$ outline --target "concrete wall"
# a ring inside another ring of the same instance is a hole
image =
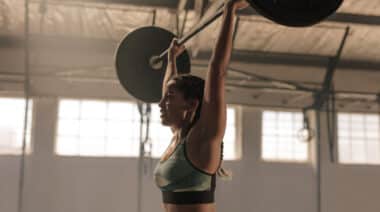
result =
[[[134,158],[96,158],[62,157],[53,154],[55,130],[57,98],[53,97],[35,98],[34,113],[33,145],[34,153],[26,157],[24,195],[24,212],[130,212],[137,211],[137,168],[138,160]],[[260,160],[261,114],[258,109],[244,108],[242,117],[243,155],[242,160],[225,162],[225,166],[233,171],[233,181],[219,181],[216,195],[218,212],[244,211],[249,212],[318,212],[317,190],[317,176],[313,162],[302,164],[266,162]],[[321,189],[322,195],[321,206],[322,212],[380,212],[379,198],[380,194],[380,166],[341,165],[329,163],[324,117],[322,115],[322,140]],[[16,156],[0,156],[0,212],[17,212],[17,205],[18,182],[20,175],[20,158]],[[142,212],[161,211],[161,197],[159,192],[152,182],[151,169],[143,178],[143,189]],[[154,166],[157,161],[152,161]]]

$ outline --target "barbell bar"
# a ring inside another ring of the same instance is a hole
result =
[[[166,55],[171,42],[175,35],[169,31],[159,27],[150,26],[139,28],[129,33],[123,38],[118,47],[116,53],[116,65],[117,75],[121,84],[131,95],[140,100],[149,103],[158,102],[161,97],[161,89],[167,63]],[[343,0],[248,0],[249,4],[253,8],[260,14],[276,23],[287,26],[294,27],[304,27],[313,25],[323,20],[335,12],[342,4]],[[184,44],[223,14],[223,10],[224,0],[217,0],[206,13],[207,15],[203,18],[184,36],[177,41],[180,45]],[[180,73],[190,73],[190,58],[188,52],[184,51],[177,59],[177,68]]]

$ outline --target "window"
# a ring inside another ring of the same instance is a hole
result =
[[[236,123],[237,118],[236,113],[237,115],[237,109],[233,107],[228,107],[227,110],[227,122],[225,134],[223,142],[224,142],[224,147],[223,156],[224,160],[232,160],[236,159],[240,157],[240,155],[238,155],[238,149],[235,147],[238,147],[239,142],[237,130],[238,129],[237,121]]]
[[[26,102],[24,98],[0,98],[0,154],[21,154],[22,150],[23,137],[25,116],[25,102]],[[30,101],[28,109],[28,113],[26,137],[26,152],[30,152],[31,129],[32,117],[32,101]]]
[[[380,131],[379,116],[376,114],[369,114],[347,113],[338,113],[338,134],[339,160],[341,163],[362,164],[380,164],[380,142],[379,129]]]
[[[56,145],[56,153],[60,155],[95,156],[138,156],[139,150],[139,113],[136,104],[127,102],[84,100],[74,100],[64,99],[59,101],[59,108]]]
[[[156,158],[160,157],[166,149],[170,142],[172,137],[172,133],[169,127],[166,127],[161,125],[159,108],[156,104],[152,106],[151,127],[150,125],[151,132],[150,137],[152,141],[152,156]],[[227,125],[225,134],[224,139],[224,151],[223,155],[225,160],[232,160],[238,158],[237,153],[236,146],[237,142],[236,123],[236,108],[229,106],[227,109]]]
[[[59,103],[56,145],[56,152],[58,155],[75,156],[99,156],[103,157],[112,156],[121,156],[138,157],[139,153],[140,131],[140,115],[136,103],[130,102],[99,101],[93,100],[78,100],[62,99]],[[153,157],[157,158],[161,156],[171,141],[172,135],[170,128],[161,125],[159,106],[155,103],[152,107],[151,118],[149,130],[152,147],[151,151]],[[236,138],[235,115],[235,108],[228,108],[228,120],[225,138],[225,146],[224,151],[225,159],[235,159],[235,142]]]
[[[152,105],[151,120],[150,127],[150,140],[152,143],[152,157],[157,158],[161,157],[161,156],[164,152],[168,146],[172,138],[172,133],[170,128],[165,126],[161,125],[160,112],[160,110],[157,104],[153,104],[155,105]]]
[[[303,123],[303,116],[301,112],[292,112],[270,111],[264,111],[263,114],[262,141],[262,149],[261,153],[264,160],[273,161],[289,161],[302,162],[308,160],[308,143],[301,140],[298,135],[299,131],[302,129]]]

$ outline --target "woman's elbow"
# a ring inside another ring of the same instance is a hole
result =
[[[211,73],[215,73],[215,76],[224,77],[226,77],[227,73],[227,64],[213,63],[211,63],[209,68]]]

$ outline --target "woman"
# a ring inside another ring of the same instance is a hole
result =
[[[232,36],[234,19],[236,10],[247,6],[247,2],[239,0],[225,3],[221,29],[209,66],[205,81],[198,77],[190,75],[177,75],[176,58],[185,48],[177,45],[176,40],[172,42],[168,55],[168,65],[163,82],[162,97],[160,103],[162,124],[171,127],[173,134],[172,141],[156,167],[154,176],[157,185],[162,191],[165,212],[216,212],[214,201],[215,181],[215,175],[220,165],[222,151],[221,147],[226,125],[226,105],[224,97],[224,83],[232,49]]]

